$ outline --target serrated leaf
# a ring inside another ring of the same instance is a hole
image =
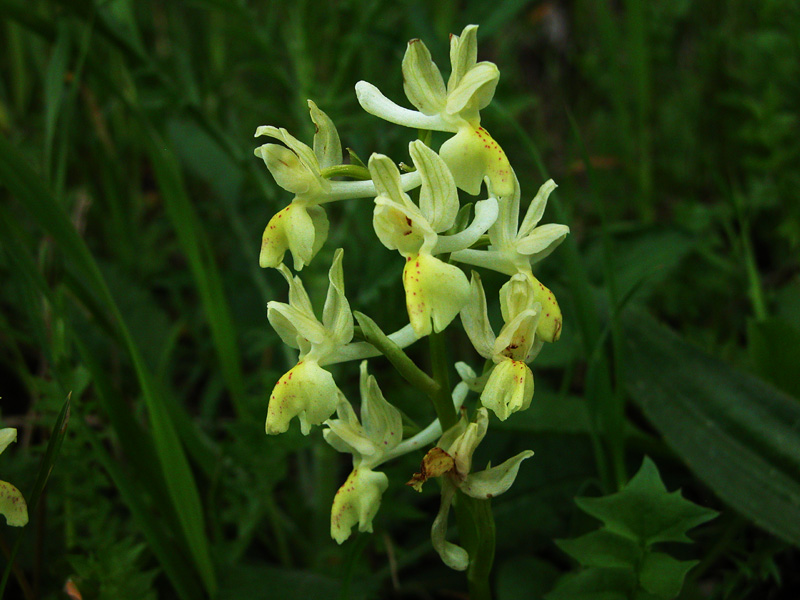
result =
[[[546,600],[628,600],[630,594],[636,586],[636,579],[633,571],[626,569],[589,568],[573,574],[569,574],[561,579],[554,590],[545,596]]]
[[[664,553],[654,552],[646,555],[642,563],[639,575],[640,586],[646,591],[663,600],[670,600],[674,598],[680,593],[685,576],[692,567],[700,561],[679,561]]]
[[[604,529],[600,529],[574,539],[556,540],[556,545],[579,562],[582,566],[591,567],[620,568],[634,568],[642,556],[642,551],[635,541]]]
[[[715,517],[717,513],[693,503],[683,498],[679,491],[669,493],[661,480],[656,465],[646,456],[641,468],[622,490],[614,494],[598,498],[576,498],[576,502],[581,509],[602,521],[608,530],[647,545],[659,542],[691,542],[685,534],[688,530]]]

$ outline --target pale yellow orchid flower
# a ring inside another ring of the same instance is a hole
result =
[[[312,260],[328,237],[329,223],[322,204],[338,200],[373,197],[376,189],[370,181],[331,181],[323,175],[324,170],[343,164],[341,141],[333,121],[310,100],[308,100],[311,118],[316,129],[312,148],[298,140],[285,129],[268,126],[258,127],[254,136],[267,136],[278,140],[286,145],[268,143],[255,149],[254,154],[263,159],[268,169],[279,186],[295,195],[291,203],[272,217],[263,233],[259,261],[261,268],[276,267],[281,264],[287,249],[292,253],[295,270],[299,271]],[[417,173],[409,173],[403,179],[403,188],[407,190],[420,185]]]
[[[446,540],[447,524],[450,509],[455,495],[458,490],[469,496],[484,500],[500,495],[509,489],[515,480],[521,463],[535,454],[530,450],[524,451],[496,466],[477,472],[472,472],[472,458],[476,448],[485,436],[488,428],[488,413],[486,408],[478,408],[476,422],[467,423],[465,416],[443,435],[435,447],[424,458],[421,469],[408,484],[419,491],[425,480],[431,477],[442,477],[442,491],[440,508],[431,529],[432,545],[446,565],[454,570],[465,570],[469,564],[469,556],[464,548]]]
[[[286,432],[292,418],[299,417],[302,433],[307,435],[312,425],[320,425],[335,412],[340,393],[331,374],[320,367],[336,356],[337,352],[348,344],[353,336],[353,317],[345,294],[342,267],[343,249],[337,249],[329,273],[329,286],[321,323],[315,316],[309,298],[299,277],[293,276],[283,264],[278,267],[289,285],[289,304],[274,301],[268,302],[268,319],[284,343],[300,351],[298,364],[281,377],[271,393],[266,422],[266,433],[271,434]]]
[[[467,334],[479,354],[495,363],[481,394],[481,404],[492,410],[500,420],[506,420],[512,413],[529,408],[534,392],[534,380],[532,372],[528,365],[541,350],[542,340],[536,335],[543,308],[538,301],[533,281],[523,273],[517,273],[500,289],[500,304],[504,325],[496,337],[489,321],[486,299],[479,275],[473,271],[471,283],[470,299],[461,312],[462,323]]]
[[[451,71],[446,87],[439,68],[432,62],[430,52],[421,40],[410,40],[402,65],[405,92],[408,99],[419,111],[414,111],[399,106],[387,98],[372,84],[360,80],[356,85],[356,93],[361,106],[369,113],[393,123],[418,129],[456,133],[441,146],[440,154],[451,170],[457,186],[473,196],[479,193],[484,177],[488,177],[498,198],[513,193],[512,171],[505,153],[480,124],[480,111],[490,103],[499,79],[499,69],[491,62],[477,62],[477,25],[467,25],[460,36],[451,35],[450,42]]]
[[[518,180],[514,174],[514,192],[500,200],[498,218],[488,232],[490,244],[486,250],[466,249],[453,252],[451,260],[497,271],[508,275],[523,274],[531,280],[536,301],[543,305],[537,331],[538,337],[547,342],[556,341],[560,336],[562,325],[562,313],[553,293],[533,275],[531,266],[548,256],[565,238],[570,228],[560,224],[539,225],[550,194],[557,186],[551,179],[545,182],[531,202],[521,224],[519,224],[520,188]]]
[[[418,207],[402,189],[399,170],[389,158],[383,155],[373,154],[369,161],[369,170],[378,192],[375,202],[373,225],[380,242],[390,250],[398,250],[406,260],[403,278],[409,320],[416,336],[420,337],[443,330],[458,313],[466,301],[469,287],[466,276],[461,269],[437,259],[435,255],[470,247],[488,229],[497,217],[497,202],[494,197],[476,203],[474,220],[466,229],[449,237],[440,234],[453,226],[459,208],[457,190],[450,171],[438,154],[419,141],[413,141],[409,146],[410,153],[422,181]]]

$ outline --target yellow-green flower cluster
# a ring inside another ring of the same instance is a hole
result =
[[[376,468],[388,460],[437,442],[428,469],[411,481],[416,489],[430,476],[442,477],[442,506],[432,528],[433,544],[448,566],[466,569],[466,551],[444,540],[448,512],[456,490],[482,499],[504,492],[513,482],[522,461],[533,454],[528,450],[492,469],[471,473],[471,456],[488,429],[490,409],[501,421],[530,406],[535,388],[530,364],[544,344],[559,339],[563,318],[554,294],[534,276],[531,266],[551,253],[570,231],[565,225],[539,224],[554,183],[546,181],[530,204],[520,224],[520,185],[506,154],[481,124],[480,111],[491,102],[500,76],[496,64],[477,60],[477,26],[471,25],[450,39],[450,74],[446,83],[423,41],[410,40],[402,65],[404,90],[415,111],[396,104],[368,82],[356,83],[357,100],[368,113],[404,127],[452,134],[437,150],[416,139],[407,146],[412,167],[402,174],[395,160],[377,152],[361,165],[345,162],[338,132],[332,120],[309,99],[310,115],[317,131],[310,147],[281,128],[262,126],[255,133],[277,140],[255,149],[280,187],[294,195],[292,201],[270,219],[262,237],[260,265],[278,269],[289,285],[288,303],[273,301],[268,304],[268,319],[285,344],[298,350],[298,363],[277,381],[267,408],[266,431],[270,434],[285,433],[296,416],[305,435],[316,425],[324,425],[324,438],[333,448],[353,456],[353,470],[332,502],[331,536],[341,544],[356,525],[360,531],[370,531],[389,478]],[[409,325],[388,337],[402,348],[427,335],[445,330],[458,316],[477,353],[489,361],[492,368],[479,378],[464,362],[456,365],[463,380],[452,392],[454,407],[460,407],[469,388],[479,392],[481,405],[473,423],[464,418],[444,434],[437,419],[415,436],[404,441],[401,414],[385,397],[362,361],[360,419],[325,365],[377,356],[377,349],[364,342],[353,342],[354,320],[344,287],[342,248],[335,251],[329,273],[329,286],[321,320],[314,312],[298,272],[314,259],[326,242],[330,226],[324,207],[328,202],[371,198],[372,222],[378,242],[404,259],[402,282]],[[471,279],[459,264],[497,271],[509,277],[498,293],[503,322],[497,335],[489,320],[487,300],[479,274],[472,272]],[[463,222],[459,192],[485,196],[474,204],[471,221]],[[292,256],[295,275],[283,263],[287,250]]]

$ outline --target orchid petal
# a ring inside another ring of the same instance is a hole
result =
[[[501,313],[504,322],[508,323],[518,315],[527,310],[533,309],[535,291],[533,282],[525,273],[517,273],[507,282],[501,288],[499,294]]]
[[[489,231],[489,235],[492,247],[499,249],[512,249],[517,237],[519,215],[520,191],[520,185],[516,173],[512,170],[512,192],[502,197],[498,198],[499,206],[499,213],[498,218],[495,224]]]
[[[476,65],[477,59],[477,25],[467,25],[462,32],[460,36],[455,35],[451,35],[450,40],[450,53],[451,71],[447,86],[448,91],[452,92],[457,86],[466,73]]]
[[[442,112],[446,102],[446,90],[442,76],[438,68],[433,62],[429,51],[423,42],[418,39],[411,39],[409,43],[402,62],[402,69],[404,84],[404,90],[409,101],[425,115],[436,115]]]
[[[457,189],[452,176],[447,166],[437,153],[417,139],[409,144],[409,151],[415,165],[420,172],[422,183],[419,199],[419,209],[433,230],[437,233],[449,229],[453,225],[459,209],[459,203]]]
[[[481,356],[488,358],[492,357],[495,338],[489,319],[486,299],[480,276],[473,270],[470,284],[469,297],[467,302],[460,312],[463,327],[474,347]]]
[[[459,129],[457,134],[446,141],[441,147],[439,153],[451,171],[456,184],[459,188],[472,195],[478,195],[484,177],[488,176],[492,184],[492,195],[499,198],[513,193],[514,189],[513,173],[509,162],[503,150],[482,127],[474,128],[467,125]]]
[[[560,224],[546,224],[535,228],[531,234],[521,238],[516,245],[517,252],[524,255],[528,255],[535,258],[536,263],[551,253],[566,237],[570,230],[568,226]]]
[[[314,136],[313,147],[314,154],[318,161],[319,167],[322,169],[341,164],[342,162],[342,149],[340,139],[336,128],[333,122],[326,113],[319,109],[313,101],[309,99],[308,104],[312,121],[315,124],[316,132]]]
[[[307,194],[311,190],[318,186],[317,176],[306,167],[294,152],[284,146],[270,143],[255,149],[254,154],[262,158],[277,184],[282,188],[297,195]]]
[[[500,495],[509,489],[516,479],[521,462],[533,456],[533,451],[528,450],[522,452],[499,465],[479,472],[470,474],[462,484],[460,488],[464,493],[474,498],[487,499]]]
[[[540,304],[535,304],[533,309],[526,310],[516,316],[510,321],[505,323],[498,336],[493,347],[493,357],[495,361],[500,357],[510,358],[514,360],[525,360],[535,340],[541,315],[541,308]]]
[[[534,391],[534,384],[533,375],[529,367],[522,361],[508,359],[500,361],[493,369],[482,394],[480,398],[483,406],[493,411],[498,418],[502,421],[506,420],[512,413],[527,409],[531,402]]]
[[[354,454],[354,463],[360,463],[363,456],[369,456],[374,454],[376,450],[375,444],[368,438],[349,401],[342,395],[339,399],[336,411],[338,419],[329,419],[324,423],[327,428],[323,430],[323,439],[338,452]]]
[[[4,481],[0,481],[0,514],[4,515],[9,526],[22,527],[28,523],[28,514],[26,502],[22,494],[16,487],[9,483]]]
[[[541,315],[537,329],[537,335],[547,342],[553,342],[559,339],[561,332],[563,319],[561,310],[555,297],[551,290],[542,284],[536,277],[529,273],[528,276],[532,280],[535,292],[535,300],[542,305]]]
[[[362,361],[360,368],[360,391],[362,400],[361,413],[361,420],[366,436],[375,444],[382,454],[389,451],[400,443],[402,436],[402,417],[399,410],[385,400],[375,378],[367,373],[367,361]]]
[[[9,445],[17,440],[17,430],[14,428],[4,428],[0,430],[0,455]]]
[[[257,128],[256,137],[265,135],[281,141],[297,156],[302,164],[310,173],[319,174],[319,163],[316,156],[310,147],[296,138],[283,128],[278,128],[271,126],[262,126]]]
[[[522,223],[519,228],[519,237],[524,237],[529,235],[540,221],[546,207],[547,201],[551,193],[557,186],[553,180],[549,179],[540,187],[536,195],[531,202]]]
[[[293,348],[300,349],[301,344],[298,338],[303,339],[312,344],[318,344],[323,342],[325,338],[324,329],[315,317],[311,317],[291,306],[280,302],[268,301],[267,317],[271,325],[284,343]]]
[[[297,416],[299,419],[303,435],[308,435],[312,425],[320,425],[331,416],[337,407],[337,402],[341,393],[338,389],[331,374],[320,367],[316,362],[310,360],[299,363],[279,379],[270,397],[265,429],[267,434],[277,434],[287,431],[291,420]]]
[[[418,253],[425,241],[426,237],[435,236],[417,207],[410,203],[403,205],[382,196],[375,198],[375,205],[373,213],[373,227],[381,243],[390,250],[398,250],[402,255],[407,256]]]
[[[342,265],[343,250],[339,248],[335,253],[329,273],[329,286],[323,312],[323,318],[322,322],[331,339],[338,345],[346,344],[352,339],[354,326],[352,314],[349,303],[345,295]]]
[[[384,473],[376,472],[363,468],[357,468],[352,471],[345,482],[337,492],[332,505],[331,520],[331,536],[338,544],[342,544],[350,535],[353,527],[358,524],[358,530],[362,532],[373,532],[372,522],[379,508],[382,494],[388,488],[388,478]]]
[[[288,298],[289,304],[296,309],[301,311],[311,319],[316,319],[310,299],[299,276],[293,276],[289,270],[285,265],[279,265],[278,270],[284,278],[289,286]]]
[[[307,221],[300,211],[291,215],[291,219],[286,223],[288,244],[293,257],[294,270],[300,271],[305,265],[310,263],[313,258],[319,251],[327,238],[329,230],[329,222],[324,209],[319,206],[310,206],[306,209]],[[308,249],[309,240],[312,245]]]
[[[443,330],[459,313],[467,301],[469,293],[469,283],[464,273],[458,267],[445,263],[425,252],[408,257],[403,273],[403,281],[406,297],[406,304],[410,321],[416,335],[420,337],[430,334],[432,329],[437,333]]]
[[[477,447],[484,438],[488,429],[488,411],[484,408],[479,408],[477,412],[476,421],[468,424],[463,432],[455,439],[451,445],[443,449],[454,459],[455,472],[456,476],[462,480],[470,473],[473,455]]]
[[[482,62],[477,64],[464,74],[455,89],[451,90],[447,97],[446,112],[452,115],[461,113],[461,116],[471,121],[471,115],[465,117],[464,112],[474,112],[477,117],[477,111],[487,106],[492,100],[500,75],[498,67],[492,62]]]

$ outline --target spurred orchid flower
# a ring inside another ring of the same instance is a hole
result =
[[[531,266],[548,256],[565,238],[569,231],[569,227],[559,224],[538,225],[546,206],[549,195],[556,186],[552,179],[544,183],[531,203],[520,225],[519,223],[520,195],[519,182],[514,174],[514,193],[500,200],[498,218],[489,231],[490,244],[487,250],[466,249],[455,252],[451,255],[452,260],[494,270],[508,275],[523,274],[531,280],[536,300],[543,306],[536,335],[546,342],[556,341],[560,336],[562,321],[561,311],[553,293],[532,274]]]
[[[375,196],[375,187],[368,181],[331,181],[323,175],[325,170],[342,164],[343,160],[341,143],[334,122],[309,99],[308,101],[311,117],[316,129],[312,148],[298,140],[285,129],[271,126],[260,126],[254,136],[267,136],[278,140],[286,145],[267,143],[255,149],[254,154],[262,159],[279,186],[295,195],[291,203],[272,217],[263,233],[259,261],[261,268],[276,267],[283,262],[284,253],[288,250],[292,253],[295,270],[301,270],[319,251],[328,235],[329,223],[322,204],[338,200]],[[417,174],[409,174],[403,180],[404,189],[410,189],[419,185]]]
[[[487,499],[502,494],[510,488],[516,478],[521,462],[534,455],[529,449],[520,453],[497,466],[472,473],[472,458],[475,450],[486,434],[488,426],[488,411],[484,408],[478,408],[476,422],[467,423],[465,416],[443,435],[435,447],[424,457],[420,473],[415,474],[409,484],[419,490],[426,479],[433,477],[442,477],[442,492],[440,509],[431,528],[432,545],[446,565],[456,570],[465,570],[469,564],[469,556],[465,549],[446,540],[447,524],[450,509],[457,489],[469,496],[480,499]]]
[[[353,454],[353,470],[334,498],[331,516],[331,535],[340,545],[349,537],[353,527],[358,525],[359,531],[372,531],[372,521],[377,512],[382,494],[389,482],[383,473],[373,470],[389,460],[429,445],[443,433],[438,419],[409,439],[403,440],[402,418],[399,410],[386,401],[374,377],[367,373],[367,361],[362,361],[360,369],[361,420],[357,417],[351,405],[342,394],[339,398],[336,419],[330,419],[325,422],[324,438],[336,451]],[[453,393],[453,400],[456,411],[460,408],[467,394],[467,386],[463,382],[457,385]]]
[[[485,176],[489,178],[499,198],[514,192],[511,168],[505,153],[480,124],[480,111],[490,103],[499,79],[499,71],[495,64],[488,62],[477,62],[477,25],[467,25],[460,36],[451,35],[450,42],[451,71],[446,87],[439,68],[432,62],[430,52],[421,40],[410,40],[402,65],[405,92],[408,99],[419,111],[414,111],[399,106],[387,98],[372,84],[360,80],[356,85],[356,93],[361,106],[368,112],[390,122],[413,128],[456,133],[440,148],[440,154],[451,170],[457,186],[472,195],[477,195]]]
[[[416,336],[420,337],[443,330],[458,313],[466,301],[469,287],[466,277],[458,267],[443,262],[433,255],[470,247],[491,225],[497,216],[497,202],[494,197],[478,202],[475,208],[475,218],[469,227],[459,233],[449,236],[439,235],[453,226],[459,207],[456,187],[448,167],[436,153],[418,140],[409,145],[410,153],[422,181],[418,207],[401,188],[400,172],[387,156],[373,154],[369,161],[369,170],[378,192],[375,202],[373,225],[380,241],[390,250],[398,250],[406,259],[403,277],[407,308],[411,325]]]
[[[4,481],[0,481],[0,514],[5,516],[7,524],[11,526],[21,527],[28,523],[28,514],[26,501],[19,490],[11,484]],[[16,441],[17,435],[17,430],[13,428],[0,429],[0,455],[5,450],[10,443]]]
[[[494,335],[489,319],[485,295],[479,275],[473,271],[471,283],[470,299],[461,312],[461,319],[466,332],[479,354],[495,363],[481,394],[481,404],[492,410],[500,420],[505,420],[514,412],[529,408],[534,392],[534,378],[528,365],[542,348],[542,340],[536,334],[541,315],[542,307],[538,301],[533,282],[523,273],[516,273],[500,290],[500,304],[504,324],[498,335]]]
[[[388,487],[388,477],[383,473],[373,471],[383,457],[398,445],[402,438],[402,418],[399,410],[386,401],[374,377],[367,374],[367,363],[363,360],[360,373],[361,423],[349,403],[342,395],[337,410],[338,419],[326,420],[327,429],[323,432],[325,440],[338,451],[353,454],[353,471],[343,485],[337,492],[332,506],[331,521],[331,535],[340,545],[348,538],[353,527],[357,524],[360,531],[372,532],[372,521],[378,510],[382,493]]]
[[[329,273],[329,285],[321,323],[315,316],[309,298],[299,277],[293,276],[283,264],[278,267],[289,285],[289,304],[274,301],[268,302],[268,319],[284,343],[300,351],[298,364],[280,378],[270,397],[266,426],[266,433],[271,434],[286,432],[291,418],[299,417],[303,434],[308,434],[312,425],[319,425],[331,416],[335,410],[340,392],[329,372],[320,367],[335,358],[337,351],[344,347],[353,337],[353,317],[344,290],[342,267],[343,249],[337,249]]]

